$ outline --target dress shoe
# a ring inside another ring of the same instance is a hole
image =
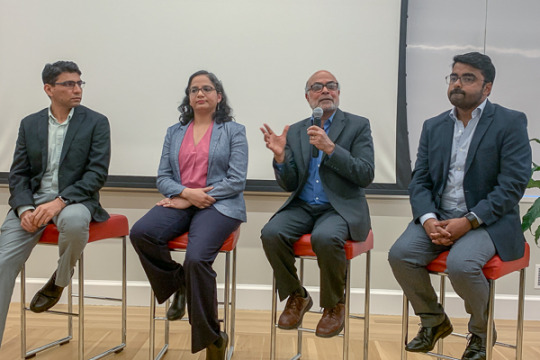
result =
[[[35,295],[32,300],[30,304],[30,310],[36,313],[40,313],[45,311],[53,307],[59,300],[62,294],[64,288],[59,286],[55,285],[56,275],[56,270],[49,280]]]
[[[311,296],[306,291],[306,297],[302,297],[297,291],[289,296],[285,307],[279,319],[278,323],[278,327],[285,330],[294,329],[298,328],[302,320],[305,313],[312,307],[313,303]]]
[[[228,337],[226,333],[220,331],[220,336],[217,341],[213,343],[206,348],[206,360],[225,360],[226,351],[228,343]]]
[[[339,303],[333,308],[325,308],[322,316],[316,327],[316,336],[326,338],[332,337],[339,334],[343,330],[344,326],[345,307],[343,303]]]
[[[451,334],[453,330],[452,324],[446,315],[444,321],[440,324],[436,326],[432,327],[424,327],[422,326],[417,335],[417,336],[406,345],[405,349],[410,352],[427,352],[432,351],[437,341]]]
[[[185,293],[185,286],[182,285],[179,290],[175,292],[173,300],[167,312],[166,316],[169,321],[172,321],[180,319],[185,315],[186,298]]]
[[[461,360],[486,360],[486,348],[483,344],[482,338],[474,334],[470,334],[470,336],[468,340],[468,344],[462,356]]]

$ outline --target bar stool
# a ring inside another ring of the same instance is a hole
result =
[[[522,360],[523,327],[524,313],[525,281],[525,269],[529,266],[530,250],[528,243],[525,243],[525,251],[522,258],[512,261],[505,262],[497,255],[490,259],[483,268],[483,272],[488,280],[490,287],[488,309],[488,324],[494,324],[495,281],[503,276],[516,271],[520,272],[518,296],[518,308],[516,330],[516,344],[509,344],[498,342],[494,344],[515,349],[516,354],[515,359]],[[432,274],[440,276],[440,293],[439,297],[441,305],[444,307],[445,297],[446,261],[449,251],[444,251],[426,267]],[[404,294],[403,299],[402,332],[402,343],[407,345],[408,339],[408,335],[409,303],[407,298]],[[437,353],[429,352],[424,354],[439,358],[460,360],[457,358],[451,357],[443,354],[443,339],[439,339],[437,347]],[[488,326],[486,344],[492,344],[494,339],[493,326]],[[493,346],[486,345],[486,360],[492,360],[493,354]],[[403,346],[401,350],[401,360],[407,360],[407,352]],[[466,337],[464,334],[452,333],[453,336]]]
[[[349,318],[364,319],[364,348],[363,359],[368,360],[369,326],[370,285],[370,252],[373,248],[373,234],[371,229],[366,239],[362,242],[347,240],[344,247],[347,261],[346,270],[345,303],[345,308],[344,331],[339,336],[343,337],[343,360],[348,360],[349,336]],[[350,315],[350,260],[364,253],[366,254],[365,300],[364,307],[364,316],[360,316]],[[301,284],[303,285],[304,269],[304,259],[316,260],[316,255],[313,251],[311,245],[311,234],[305,234],[294,244],[293,249],[296,258],[300,258],[299,276]],[[275,276],[274,275],[272,287],[272,313],[271,342],[270,359],[275,360],[276,354],[276,329],[278,325],[277,320],[277,289]],[[315,329],[304,328],[301,323],[297,331],[297,354],[290,360],[295,360],[301,358],[302,354],[302,332],[314,333]]]
[[[219,321],[224,323],[224,330],[228,335],[229,341],[225,359],[230,360],[234,351],[236,296],[236,247],[240,233],[240,228],[238,228],[225,240],[219,252],[225,255],[225,271],[224,298],[223,302],[218,303],[224,307],[224,316]],[[168,350],[169,346],[169,321],[166,317],[160,317],[156,316],[156,300],[153,290],[151,290],[150,309],[149,359],[160,360]],[[188,234],[187,232],[168,243],[169,250],[176,252],[185,252],[188,244]],[[155,328],[157,320],[164,321],[164,345],[155,357]],[[165,303],[165,309],[169,309],[170,301],[169,298]],[[187,315],[181,320],[188,321]]]
[[[26,311],[30,310],[26,305],[26,284],[25,267],[24,263],[21,272],[21,354],[22,358],[29,358],[34,357],[37,353],[57,345],[62,345],[68,343],[73,337],[73,317],[78,317],[78,334],[79,338],[78,347],[78,360],[84,360],[84,299],[88,298],[100,300],[121,302],[122,306],[121,324],[122,328],[121,333],[121,343],[108,350],[89,359],[92,360],[98,359],[110,354],[120,352],[126,347],[126,237],[129,233],[129,227],[127,218],[123,215],[111,214],[109,220],[102,222],[90,222],[88,243],[114,238],[121,238],[122,242],[122,290],[121,298],[115,298],[85,295],[84,290],[84,254],[81,255],[78,261],[78,269],[79,277],[78,282],[79,294],[73,294],[71,280],[67,290],[68,310],[64,311],[49,310],[45,312],[60,315],[66,315],[68,319],[67,325],[68,335],[65,337],[32,350],[27,351],[26,342]],[[44,230],[38,244],[49,245],[58,245],[58,231],[56,225],[50,224]],[[78,312],[73,312],[73,298],[78,296]]]

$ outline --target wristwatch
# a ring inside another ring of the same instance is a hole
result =
[[[70,204],[70,200],[66,199],[61,196],[57,196],[57,198],[61,200],[66,206]]]
[[[472,227],[472,229],[477,229],[480,225],[477,218],[473,213],[469,212],[464,215],[464,216],[470,223]]]

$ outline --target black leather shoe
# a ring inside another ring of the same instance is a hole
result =
[[[226,333],[220,331],[220,337],[217,341],[210,345],[206,349],[206,360],[225,360],[226,351],[228,343],[228,337]]]
[[[181,286],[179,290],[174,294],[174,298],[167,312],[167,320],[172,321],[182,319],[185,314],[186,299],[185,292],[185,286]]]
[[[30,304],[30,310],[36,313],[40,313],[45,311],[51,308],[58,303],[61,296],[64,288],[59,286],[55,285],[56,275],[56,270],[49,280],[35,295],[32,300]]]
[[[461,360],[486,360],[486,348],[481,338],[476,335],[471,333],[468,340],[468,344],[462,356]]]
[[[453,330],[452,324],[445,314],[445,319],[440,325],[432,327],[421,327],[416,337],[408,343],[405,347],[406,350],[410,352],[428,352],[432,350],[438,340],[447,336],[451,334]]]

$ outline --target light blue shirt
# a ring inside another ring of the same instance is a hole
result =
[[[34,200],[38,200],[52,194],[58,194],[59,190],[58,185],[58,175],[60,158],[64,141],[70,121],[74,112],[74,108],[72,108],[67,118],[63,123],[59,123],[52,113],[49,106],[48,113],[48,151],[47,166],[38,190],[34,195]],[[22,206],[17,209],[17,213],[20,215],[27,210],[34,209],[34,206]]]
[[[455,106],[449,114],[454,123],[454,130],[451,155],[448,178],[442,195],[441,204],[441,208],[446,211],[453,212],[457,211],[464,213],[468,212],[466,204],[463,186],[466,159],[471,142],[479,121],[481,117],[487,101],[487,99],[472,112],[472,117],[465,128],[462,121],[457,118]],[[436,218],[435,213],[427,213],[420,218],[422,225],[428,218]],[[482,221],[475,215],[481,225]]]

